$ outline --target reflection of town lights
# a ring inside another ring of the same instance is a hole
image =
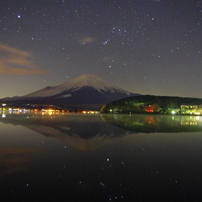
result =
[[[6,118],[6,114],[3,113],[2,116],[2,118]]]

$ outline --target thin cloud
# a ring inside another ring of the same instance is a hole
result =
[[[39,69],[37,67],[32,60],[32,55],[30,52],[24,51],[14,48],[4,45],[0,45],[0,74],[19,75],[39,74],[45,74],[47,71]]]
[[[88,44],[89,44],[93,43],[97,41],[96,38],[92,37],[85,37],[81,38],[78,42],[78,43],[83,45]]]

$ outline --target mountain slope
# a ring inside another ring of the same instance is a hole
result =
[[[54,105],[59,106],[64,108],[85,109],[99,109],[103,105],[115,100],[127,97],[130,97],[138,94],[131,93],[127,91],[115,86],[100,78],[94,75],[89,74],[85,74],[78,77],[70,81],[64,83],[57,86],[50,86],[34,92],[23,96],[3,99],[3,101],[16,102],[14,103],[23,104],[29,103],[31,104],[50,105]]]
[[[26,97],[46,97],[56,95],[66,91],[72,91],[70,92],[76,91],[82,88],[83,87],[91,87],[100,92],[109,92],[114,93],[119,92],[121,93],[130,95],[131,93],[115,86],[111,84],[97,76],[89,74],[84,74],[86,75],[82,75],[70,81],[69,81],[57,86],[47,87],[38,91],[31,93],[25,96]]]

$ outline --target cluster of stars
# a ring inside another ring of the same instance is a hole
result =
[[[201,1],[182,2],[180,5],[176,2],[171,3],[159,0],[148,0],[141,2],[116,0],[111,2],[96,1],[60,1],[52,2],[46,6],[44,3],[37,4],[31,0],[28,4],[25,0],[20,3],[4,1],[1,2],[1,12],[0,25],[2,32],[0,39],[3,45],[25,51],[30,51],[33,55],[33,61],[40,68],[50,73],[36,76],[29,81],[39,80],[34,90],[42,86],[45,79],[49,85],[54,85],[66,80],[68,75],[70,79],[86,73],[92,73],[104,78],[112,83],[125,89],[130,91],[142,93],[178,95],[186,95],[190,93],[183,93],[177,88],[173,91],[173,83],[179,85],[186,85],[181,78],[183,76],[191,82],[190,78],[185,76],[191,73],[192,67],[197,71],[201,71],[201,30],[200,28],[202,17]],[[161,82],[161,77],[165,74],[167,75],[166,79],[168,86]],[[20,84],[29,80],[26,76],[16,82]],[[192,82],[192,86],[186,86],[186,89],[197,89],[196,85]],[[150,91],[151,80],[154,82],[153,91]],[[200,87],[200,81],[198,77],[197,84]],[[132,86],[134,80],[138,86]],[[151,78],[144,81],[144,77]],[[167,69],[172,69],[169,74]],[[192,91],[194,97],[196,92]],[[164,87],[158,88],[163,85]]]

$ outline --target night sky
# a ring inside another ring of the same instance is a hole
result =
[[[48,86],[58,85],[83,74],[94,74],[119,87],[132,92],[143,94],[196,97],[202,97],[202,0],[42,0],[0,0],[0,99],[7,96],[24,95]]]

